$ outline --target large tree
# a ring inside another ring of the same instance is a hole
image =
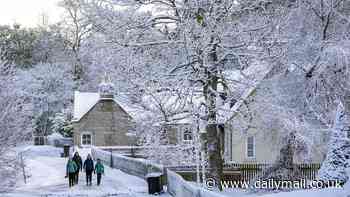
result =
[[[188,89],[192,93],[183,96],[200,94],[205,98],[201,106],[205,106],[205,112],[200,118],[206,122],[206,141],[209,160],[209,175],[219,182],[222,175],[223,154],[222,134],[219,130],[220,120],[219,110],[226,103],[232,103],[233,94],[239,95],[242,90],[231,89],[233,80],[225,77],[226,71],[240,71],[254,64],[271,62],[269,58],[276,55],[276,49],[281,44],[272,34],[275,30],[272,16],[280,14],[274,11],[281,4],[270,4],[269,2],[256,0],[250,1],[186,1],[168,0],[116,1],[88,0],[84,6],[85,11],[93,22],[95,29],[105,35],[110,44],[126,50],[137,51],[143,54],[153,54],[155,50],[160,50],[159,56],[152,56],[149,64],[138,63],[137,66],[131,64],[132,70],[141,69],[146,66],[159,71],[147,85],[157,83],[164,87]],[[253,76],[251,84],[245,85],[243,89],[251,86],[255,80]]]

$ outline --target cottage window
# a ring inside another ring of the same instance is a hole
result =
[[[91,134],[84,133],[83,135],[82,133],[81,141],[82,145],[91,145],[92,143],[92,138]]]
[[[253,136],[249,136],[248,138],[247,136],[247,156],[248,158],[252,158],[255,157],[255,140]]]
[[[183,141],[188,142],[192,141],[193,139],[192,131],[188,128],[185,128],[184,130],[183,137]]]

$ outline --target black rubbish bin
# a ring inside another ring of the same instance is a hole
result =
[[[64,145],[63,148],[63,156],[65,157],[69,157],[70,147],[69,145]]]
[[[162,174],[160,173],[150,173],[152,174],[147,174],[146,179],[147,177],[148,189],[149,194],[158,194],[162,192],[163,191],[163,187],[161,183],[161,178]]]

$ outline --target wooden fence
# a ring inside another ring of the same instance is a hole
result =
[[[249,181],[257,178],[261,176],[266,169],[272,166],[272,164],[262,163],[250,164],[243,164],[234,163],[230,164],[225,164],[223,171],[224,175],[224,179],[228,180],[245,181]],[[320,168],[320,163],[311,163],[309,164],[295,164],[297,168],[299,168],[302,174],[302,177],[307,180],[316,180],[317,173]],[[167,167],[167,168],[180,174],[187,180],[194,181],[196,177],[196,166],[174,166],[172,167]]]

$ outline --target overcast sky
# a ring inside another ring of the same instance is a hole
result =
[[[29,27],[33,27],[39,24],[40,15],[44,14],[48,16],[49,23],[57,22],[62,14],[62,9],[57,6],[57,2],[60,0],[0,0],[0,24],[6,24],[10,25],[16,22],[25,26]]]

